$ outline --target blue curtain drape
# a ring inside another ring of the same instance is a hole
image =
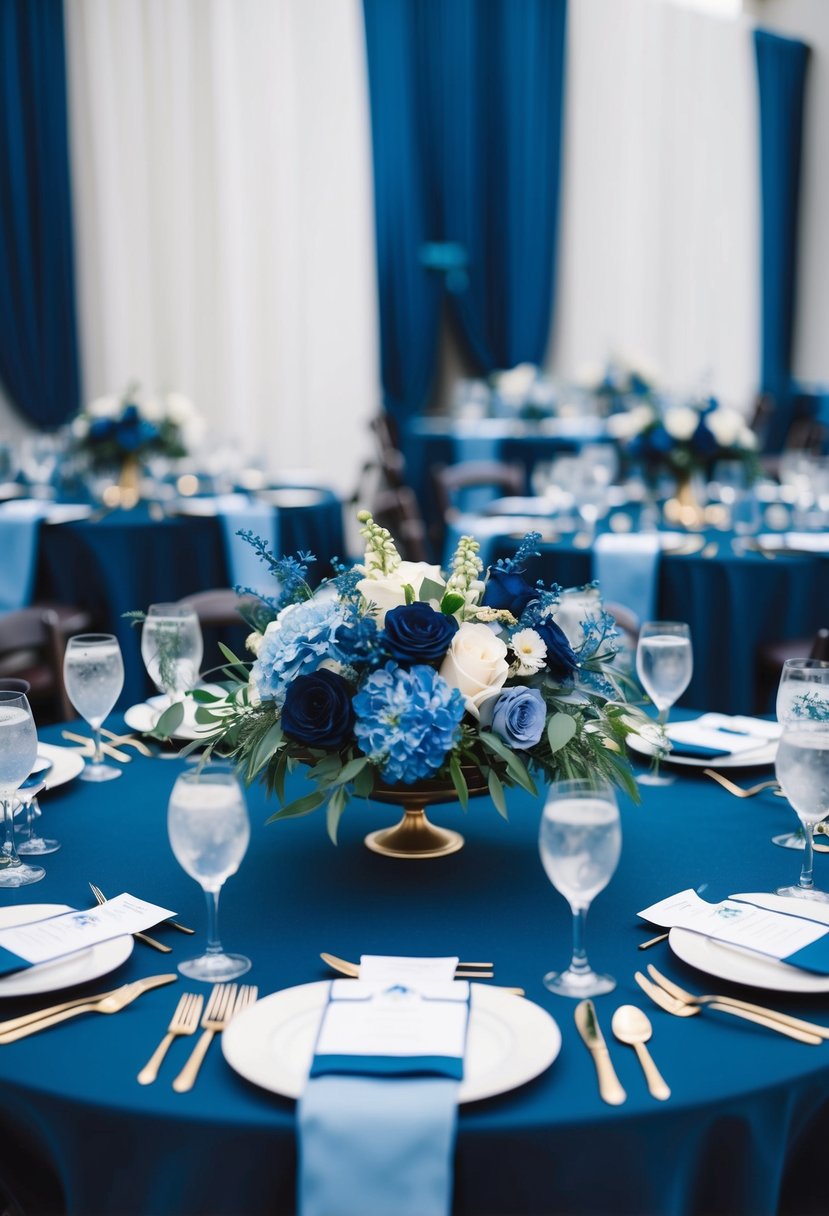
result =
[[[522,361],[542,363],[550,328],[553,302],[561,152],[566,0],[364,0],[371,104],[383,384],[387,408],[403,417],[418,412],[428,395],[435,364],[442,302],[446,298],[479,373],[510,367]],[[440,246],[466,250],[464,288],[444,292],[444,280],[422,260],[423,245]]]
[[[754,38],[759,90],[761,177],[762,252],[761,389],[775,402],[764,444],[769,451],[780,450],[791,420],[794,392],[792,380],[792,358],[795,316],[801,157],[805,83],[810,50],[803,42],[756,28]]]
[[[79,389],[69,158],[67,136],[67,103],[62,0],[0,0],[0,381],[14,405],[27,420],[45,429],[56,427],[78,411]]]

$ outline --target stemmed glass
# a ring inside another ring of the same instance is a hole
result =
[[[218,935],[218,908],[220,892],[226,879],[236,872],[246,852],[250,837],[250,827],[242,790],[231,766],[219,763],[208,763],[180,774],[173,788],[168,807],[168,832],[173,853],[184,870],[201,885],[206,895],[208,916],[207,949],[203,955],[180,963],[178,970],[189,978],[213,983],[228,981],[249,971],[252,962],[244,956],[225,952]]]
[[[81,634],[69,639],[64,658],[63,674],[66,691],[72,704],[89,725],[93,732],[94,750],[91,761],[86,763],[80,776],[81,780],[101,782],[122,776],[120,768],[104,762],[101,739],[101,727],[120,695],[124,681],[123,661],[118,641],[113,634]]]
[[[0,887],[16,888],[39,881],[46,874],[43,867],[24,864],[16,852],[14,832],[14,802],[17,792],[34,765],[37,753],[37,733],[30,706],[24,693],[0,689],[0,799],[3,805],[5,837],[1,852],[4,868],[0,872]]]
[[[621,832],[617,800],[613,787],[603,780],[576,779],[556,782],[550,786],[542,816],[539,835],[539,850],[543,866],[552,884],[570,904],[573,918],[573,940],[572,959],[565,971],[545,974],[543,983],[554,993],[581,999],[611,991],[617,983],[613,977],[596,973],[589,963],[584,943],[585,919],[593,899],[607,884],[615,871],[621,851]]]
[[[682,622],[654,622],[645,622],[640,629],[636,655],[636,672],[641,684],[658,711],[658,724],[664,728],[667,723],[670,709],[689,685],[693,668],[693,659],[689,626]],[[673,783],[674,777],[659,774],[660,753],[657,749],[650,771],[638,776],[637,781],[642,784],[663,786]]]
[[[829,662],[810,658],[793,658],[784,662],[778,686],[776,705],[776,717],[783,726],[804,721],[829,721]],[[803,832],[799,829],[774,836],[772,842],[781,847],[802,849],[804,845]]]
[[[170,703],[181,699],[186,691],[193,688],[198,681],[203,652],[203,640],[198,616],[192,608],[178,603],[159,603],[150,606],[142,627],[141,654],[149,676],[160,692],[166,695]]]
[[[42,815],[37,796],[47,785],[47,775],[52,766],[50,762],[48,767],[32,774],[21,786],[18,792],[18,800],[25,814],[24,836],[17,844],[17,850],[20,855],[31,856],[47,855],[57,851],[62,847],[57,839],[42,837],[35,827],[36,819]]]
[[[813,877],[813,847],[812,834],[818,822],[829,813],[829,721],[802,719],[786,722],[779,741],[775,764],[777,778],[786,797],[800,820],[804,835],[804,856],[798,885],[779,888],[776,894],[829,903],[829,894],[815,889]]]

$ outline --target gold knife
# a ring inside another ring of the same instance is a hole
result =
[[[595,1065],[601,1098],[610,1105],[619,1105],[625,1102],[627,1096],[616,1075],[596,1014],[592,1000],[586,998],[577,1005],[574,1016],[577,1028],[583,1040],[591,1053]]]
[[[151,977],[130,983],[112,992],[65,1003],[43,1011],[36,1015],[28,1015],[0,1025],[0,1044],[7,1044],[60,1023],[85,1012],[118,1012],[147,991],[176,981],[178,977],[176,973]]]

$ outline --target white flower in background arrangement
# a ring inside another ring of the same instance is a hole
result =
[[[497,372],[492,374],[492,384],[499,395],[507,404],[519,406],[525,402],[538,377],[538,369],[536,365],[531,363],[522,363],[511,369]]]
[[[91,419],[101,419],[114,418],[121,412],[122,406],[122,398],[116,395],[105,395],[95,399],[87,406],[86,413]]]
[[[666,410],[664,416],[664,427],[670,437],[680,442],[690,440],[699,425],[700,416],[698,411],[689,406],[673,406]]]
[[[733,409],[726,407],[718,407],[705,414],[705,420],[706,426],[720,446],[724,448],[731,448],[740,445],[741,435],[746,428],[743,416]]]
[[[657,418],[657,410],[651,405],[642,404],[609,416],[606,421],[607,429],[612,438],[622,441],[628,440],[639,434],[653,424]]]

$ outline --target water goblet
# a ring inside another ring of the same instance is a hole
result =
[[[618,805],[613,787],[600,779],[576,779],[556,782],[550,786],[541,820],[539,836],[539,851],[545,871],[552,884],[568,902],[572,912],[573,942],[571,963],[562,973],[551,972],[544,976],[544,983],[552,992],[579,999],[612,991],[616,983],[613,977],[596,973],[589,963],[584,943],[585,923],[587,912],[595,896],[604,889],[615,871],[621,851],[621,832]]]
[[[800,821],[804,836],[804,855],[798,884],[779,888],[776,894],[829,903],[829,893],[815,889],[813,875],[813,847],[812,834],[816,826],[829,812],[829,721],[799,720],[786,723],[779,741],[775,763],[776,775],[782,790]]]
[[[177,700],[181,700],[185,692],[197,684],[203,653],[203,640],[198,616],[190,606],[174,603],[159,603],[150,606],[142,627],[141,652],[147,672],[159,691],[165,694],[171,704]]]
[[[829,662],[807,658],[792,658],[784,662],[779,682],[776,703],[776,715],[778,722],[784,725],[801,721],[829,721]],[[802,849],[805,845],[802,829],[791,832],[782,833],[772,837],[772,842],[780,847]]]
[[[693,659],[689,626],[682,622],[665,622],[656,621],[643,623],[640,631],[636,654],[636,671],[640,682],[658,711],[658,723],[661,728],[666,726],[670,709],[690,684],[693,667]],[[651,770],[638,776],[637,781],[641,784],[665,786],[672,783],[675,778],[659,773],[660,751],[656,750]]]
[[[100,782],[117,778],[123,775],[118,767],[104,762],[101,739],[101,727],[120,695],[124,681],[123,661],[118,641],[113,634],[80,634],[69,639],[64,658],[63,674],[66,691],[71,703],[92,729],[94,744],[93,756],[80,774],[80,780]]]
[[[44,767],[31,774],[19,788],[17,798],[24,815],[24,824],[16,846],[18,854],[26,856],[41,856],[56,852],[61,848],[60,842],[53,838],[44,838],[35,826],[42,813],[38,801],[38,794],[47,788],[47,776],[53,764],[49,763]]]
[[[4,868],[0,870],[0,887],[15,888],[37,882],[46,875],[43,867],[24,864],[16,852],[14,828],[14,801],[20,787],[29,775],[36,759],[37,751],[37,733],[30,706],[25,694],[11,690],[0,690],[0,801],[3,807],[4,839],[0,852]]]
[[[189,978],[212,983],[229,981],[249,971],[252,962],[244,956],[225,952],[219,939],[218,928],[219,895],[226,879],[237,871],[247,849],[250,837],[250,827],[242,790],[232,768],[226,764],[208,763],[180,774],[173,788],[168,807],[168,832],[173,853],[184,870],[201,885],[206,897],[208,918],[207,947],[204,955],[179,963],[179,971]]]

